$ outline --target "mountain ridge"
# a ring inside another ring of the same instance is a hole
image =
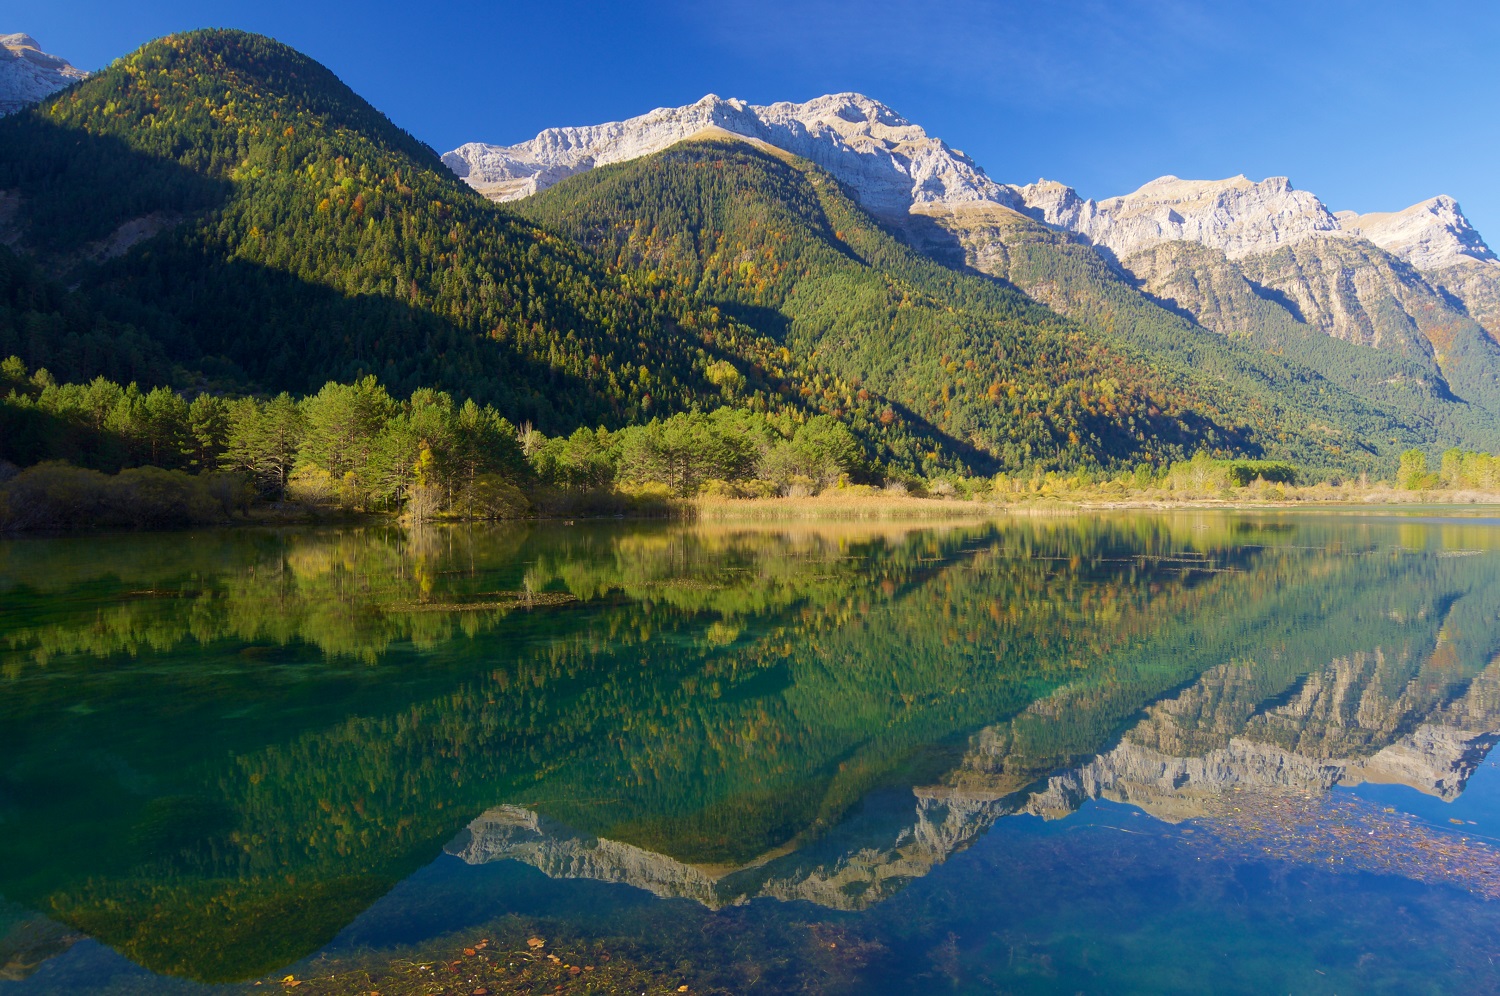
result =
[[[992,201],[1017,204],[1008,188],[989,179],[973,161],[878,101],[856,92],[826,95],[804,103],[780,102],[764,106],[710,94],[692,104],[677,108],[659,108],[628,120],[584,127],[550,128],[528,141],[510,147],[470,142],[444,155],[443,161],[472,186],[499,201],[532,195],[577,172],[658,152],[711,126],[731,134],[763,141],[815,163],[859,191],[861,205],[878,213],[904,213],[911,203]]]
[[[1164,175],[1130,193],[1095,201],[1056,181],[1041,180],[1021,186],[994,181],[978,164],[880,102],[858,93],[841,93],[803,102],[762,105],[710,95],[695,103],[589,128],[548,129],[531,141],[508,147],[471,143],[445,155],[444,162],[476,189],[498,200],[521,200],[589,169],[661,152],[705,125],[809,159],[849,186],[859,203],[936,259],[1012,281],[1010,272],[986,268],[985,262],[1009,251],[964,227],[976,210],[1010,212],[1082,238],[1135,291],[1209,329],[1234,336],[1261,331],[1272,349],[1283,349],[1287,329],[1300,341],[1317,332],[1365,347],[1396,352],[1429,366],[1421,378],[1495,413],[1500,408],[1500,263],[1453,198],[1443,194],[1397,212],[1362,214],[1331,211],[1315,194],[1295,188],[1286,177],[1189,180]],[[1017,285],[1040,301],[1069,313],[1048,279]],[[1195,255],[1188,266],[1178,249],[1163,255],[1161,246],[1199,245],[1219,257]],[[985,217],[984,230],[995,236],[993,212]],[[948,234],[936,239],[925,218]]]
[[[857,189],[863,206],[882,212],[915,205],[987,202],[1010,207],[1046,223],[1083,234],[1123,255],[1157,241],[1193,241],[1223,249],[1232,259],[1327,233],[1361,236],[1422,269],[1438,269],[1464,258],[1498,260],[1452,196],[1442,194],[1392,212],[1331,211],[1315,194],[1294,187],[1285,175],[1254,181],[1243,175],[1217,180],[1194,180],[1166,174],[1130,192],[1101,199],[1084,199],[1064,183],[1043,179],[1024,185],[995,181],[971,158],[877,100],[857,92],[841,92],[799,103],[783,101],[765,105],[709,94],[689,106],[659,108],[622,121],[545,129],[533,139],[510,146],[471,141],[443,155],[444,163],[478,190],[489,186],[495,199],[509,200],[531,195],[583,170],[655,153],[712,125],[741,137],[758,139],[819,164]],[[882,176],[868,202],[857,169],[832,157],[840,152],[868,157],[911,181],[904,205],[894,192],[906,184]]]

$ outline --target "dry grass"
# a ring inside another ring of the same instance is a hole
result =
[[[923,498],[885,493],[868,494],[852,493],[848,490],[834,489],[815,496],[754,499],[701,498],[690,504],[698,519],[707,522],[810,520],[879,520],[972,519],[992,516],[1001,511],[1003,506],[982,502],[935,498]]]
[[[1379,483],[1367,486],[1318,484],[1307,486],[1245,487],[1200,494],[1156,488],[1139,490],[1106,487],[1030,494],[987,494],[976,500],[912,496],[878,492],[873,494],[837,489],[815,496],[754,499],[702,498],[686,503],[687,513],[702,523],[736,523],[810,521],[888,521],[975,520],[1001,516],[1066,514],[1078,510],[1136,509],[1148,510],[1293,508],[1314,506],[1361,507],[1389,505],[1458,506],[1500,505],[1500,493],[1459,490],[1407,491]]]

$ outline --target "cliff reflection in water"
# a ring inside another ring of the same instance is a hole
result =
[[[629,884],[662,896],[691,898],[713,908],[761,897],[808,901],[836,909],[866,909],[977,840],[997,819],[1018,814],[1061,819],[1094,797],[1137,806],[1156,818],[1174,823],[1190,819],[1243,822],[1245,812],[1264,822],[1276,800],[1307,800],[1308,794],[1368,782],[1403,785],[1448,801],[1454,800],[1500,736],[1500,661],[1489,664],[1455,700],[1439,698],[1452,684],[1433,681],[1430,659],[1418,668],[1391,667],[1378,648],[1294,677],[1295,686],[1267,696],[1263,675],[1253,663],[1239,662],[1214,668],[1188,689],[1156,705],[1110,749],[1080,767],[1049,776],[1039,784],[1012,792],[1004,774],[1006,730],[986,728],[972,738],[972,750],[938,784],[913,786],[905,813],[886,799],[878,814],[831,833],[811,854],[772,855],[729,870],[694,866],[620,842],[589,837],[518,806],[498,806],[482,815],[449,844],[449,852],[472,864],[516,859],[557,878],[585,878]],[[1458,880],[1458,884],[1487,895],[1500,892],[1496,861],[1476,865],[1484,878]],[[1329,816],[1323,807],[1298,807],[1302,827]],[[1393,702],[1383,694],[1393,680],[1403,693]]]
[[[1168,820],[1221,815],[1227,792],[1301,795],[1360,780],[1400,782],[1451,799],[1493,743],[1500,709],[1500,585],[1492,528],[1323,519],[1266,520],[1200,514],[1057,519],[926,530],[545,526],[482,530],[244,533],[0,543],[0,722],[8,732],[0,747],[0,895],[101,940],[156,972],[209,980],[253,978],[313,952],[394,885],[447,848],[472,862],[516,857],[552,875],[624,882],[717,906],[763,896],[863,909],[930,870],[1007,814],[1065,815],[1090,797],[1130,802]]]

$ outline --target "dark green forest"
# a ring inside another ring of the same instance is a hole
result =
[[[877,476],[868,451],[844,423],[826,414],[803,419],[723,406],[708,412],[684,412],[611,431],[602,426],[549,437],[529,423],[516,427],[493,407],[423,387],[394,399],[372,374],[353,384],[327,383],[315,395],[225,399],[205,392],[191,398],[163,386],[146,391],[98,377],[86,384],[58,384],[46,369],[30,374],[18,357],[0,362],[0,459],[12,468],[0,477],[0,528],[36,530],[94,525],[146,526],[218,521],[248,510],[252,502],[293,503],[305,509],[407,513],[420,521],[448,513],[470,519],[516,518],[532,511],[601,512],[662,510],[665,499],[714,494],[727,497],[806,493]]]

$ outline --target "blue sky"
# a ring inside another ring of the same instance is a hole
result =
[[[1493,0],[1402,2],[1323,0],[1224,2],[899,2],[891,0],[789,0],[599,4],[559,0],[477,3],[160,0],[22,0],[0,29],[29,31],[50,51],[93,69],[161,34],[201,26],[231,26],[271,34],[321,60],[394,120],[442,152],[467,140],[513,143],[550,125],[595,123],[694,101],[709,91],[761,103],[853,89],[874,96],[972,156],[997,180],[1023,183],[1043,176],[1069,183],[1089,197],[1123,193],[1163,173],[1200,178],[1284,175],[1338,209],[1391,210],[1442,192],[1454,195],[1490,242],[1500,247],[1500,8]]]

